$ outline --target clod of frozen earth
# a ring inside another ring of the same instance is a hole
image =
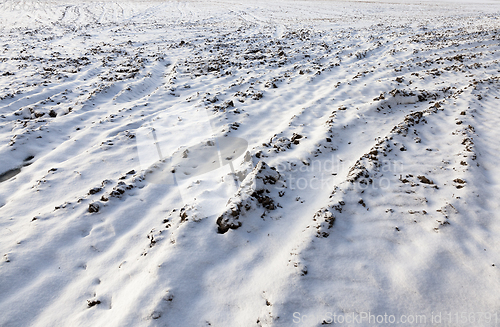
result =
[[[280,188],[285,188],[279,182],[281,176],[274,167],[270,167],[263,161],[259,161],[252,171],[243,181],[237,193],[229,200],[224,213],[218,217],[217,222],[218,228],[218,232],[222,234],[226,233],[230,229],[238,229],[242,224],[240,218],[247,212],[260,206],[265,208],[265,210],[275,210],[277,206],[272,197],[272,193]]]

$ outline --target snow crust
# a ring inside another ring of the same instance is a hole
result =
[[[0,10],[0,326],[318,326],[326,324],[372,326],[374,321],[340,322],[340,316],[394,316],[396,326],[412,315],[416,326],[494,326],[500,324],[500,265],[499,71],[499,1],[231,1],[1,1]]]

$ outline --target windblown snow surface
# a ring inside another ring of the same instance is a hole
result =
[[[493,1],[472,2],[264,1],[115,2],[1,1],[0,12],[0,326],[302,326],[337,325],[494,326],[500,324],[500,164],[500,52],[500,3]]]

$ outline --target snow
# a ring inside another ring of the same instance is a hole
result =
[[[1,1],[0,6],[0,326],[319,326],[323,324],[374,325],[369,319],[347,323],[339,318],[393,315],[397,326],[418,318],[412,325],[489,326],[500,325],[500,278],[499,149],[499,1],[291,1],[106,1]]]

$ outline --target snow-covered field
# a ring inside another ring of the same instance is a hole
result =
[[[295,326],[345,325],[500,326],[500,62],[500,2],[491,0],[479,1],[200,1],[174,2],[153,1],[91,2],[0,0],[0,326]]]

